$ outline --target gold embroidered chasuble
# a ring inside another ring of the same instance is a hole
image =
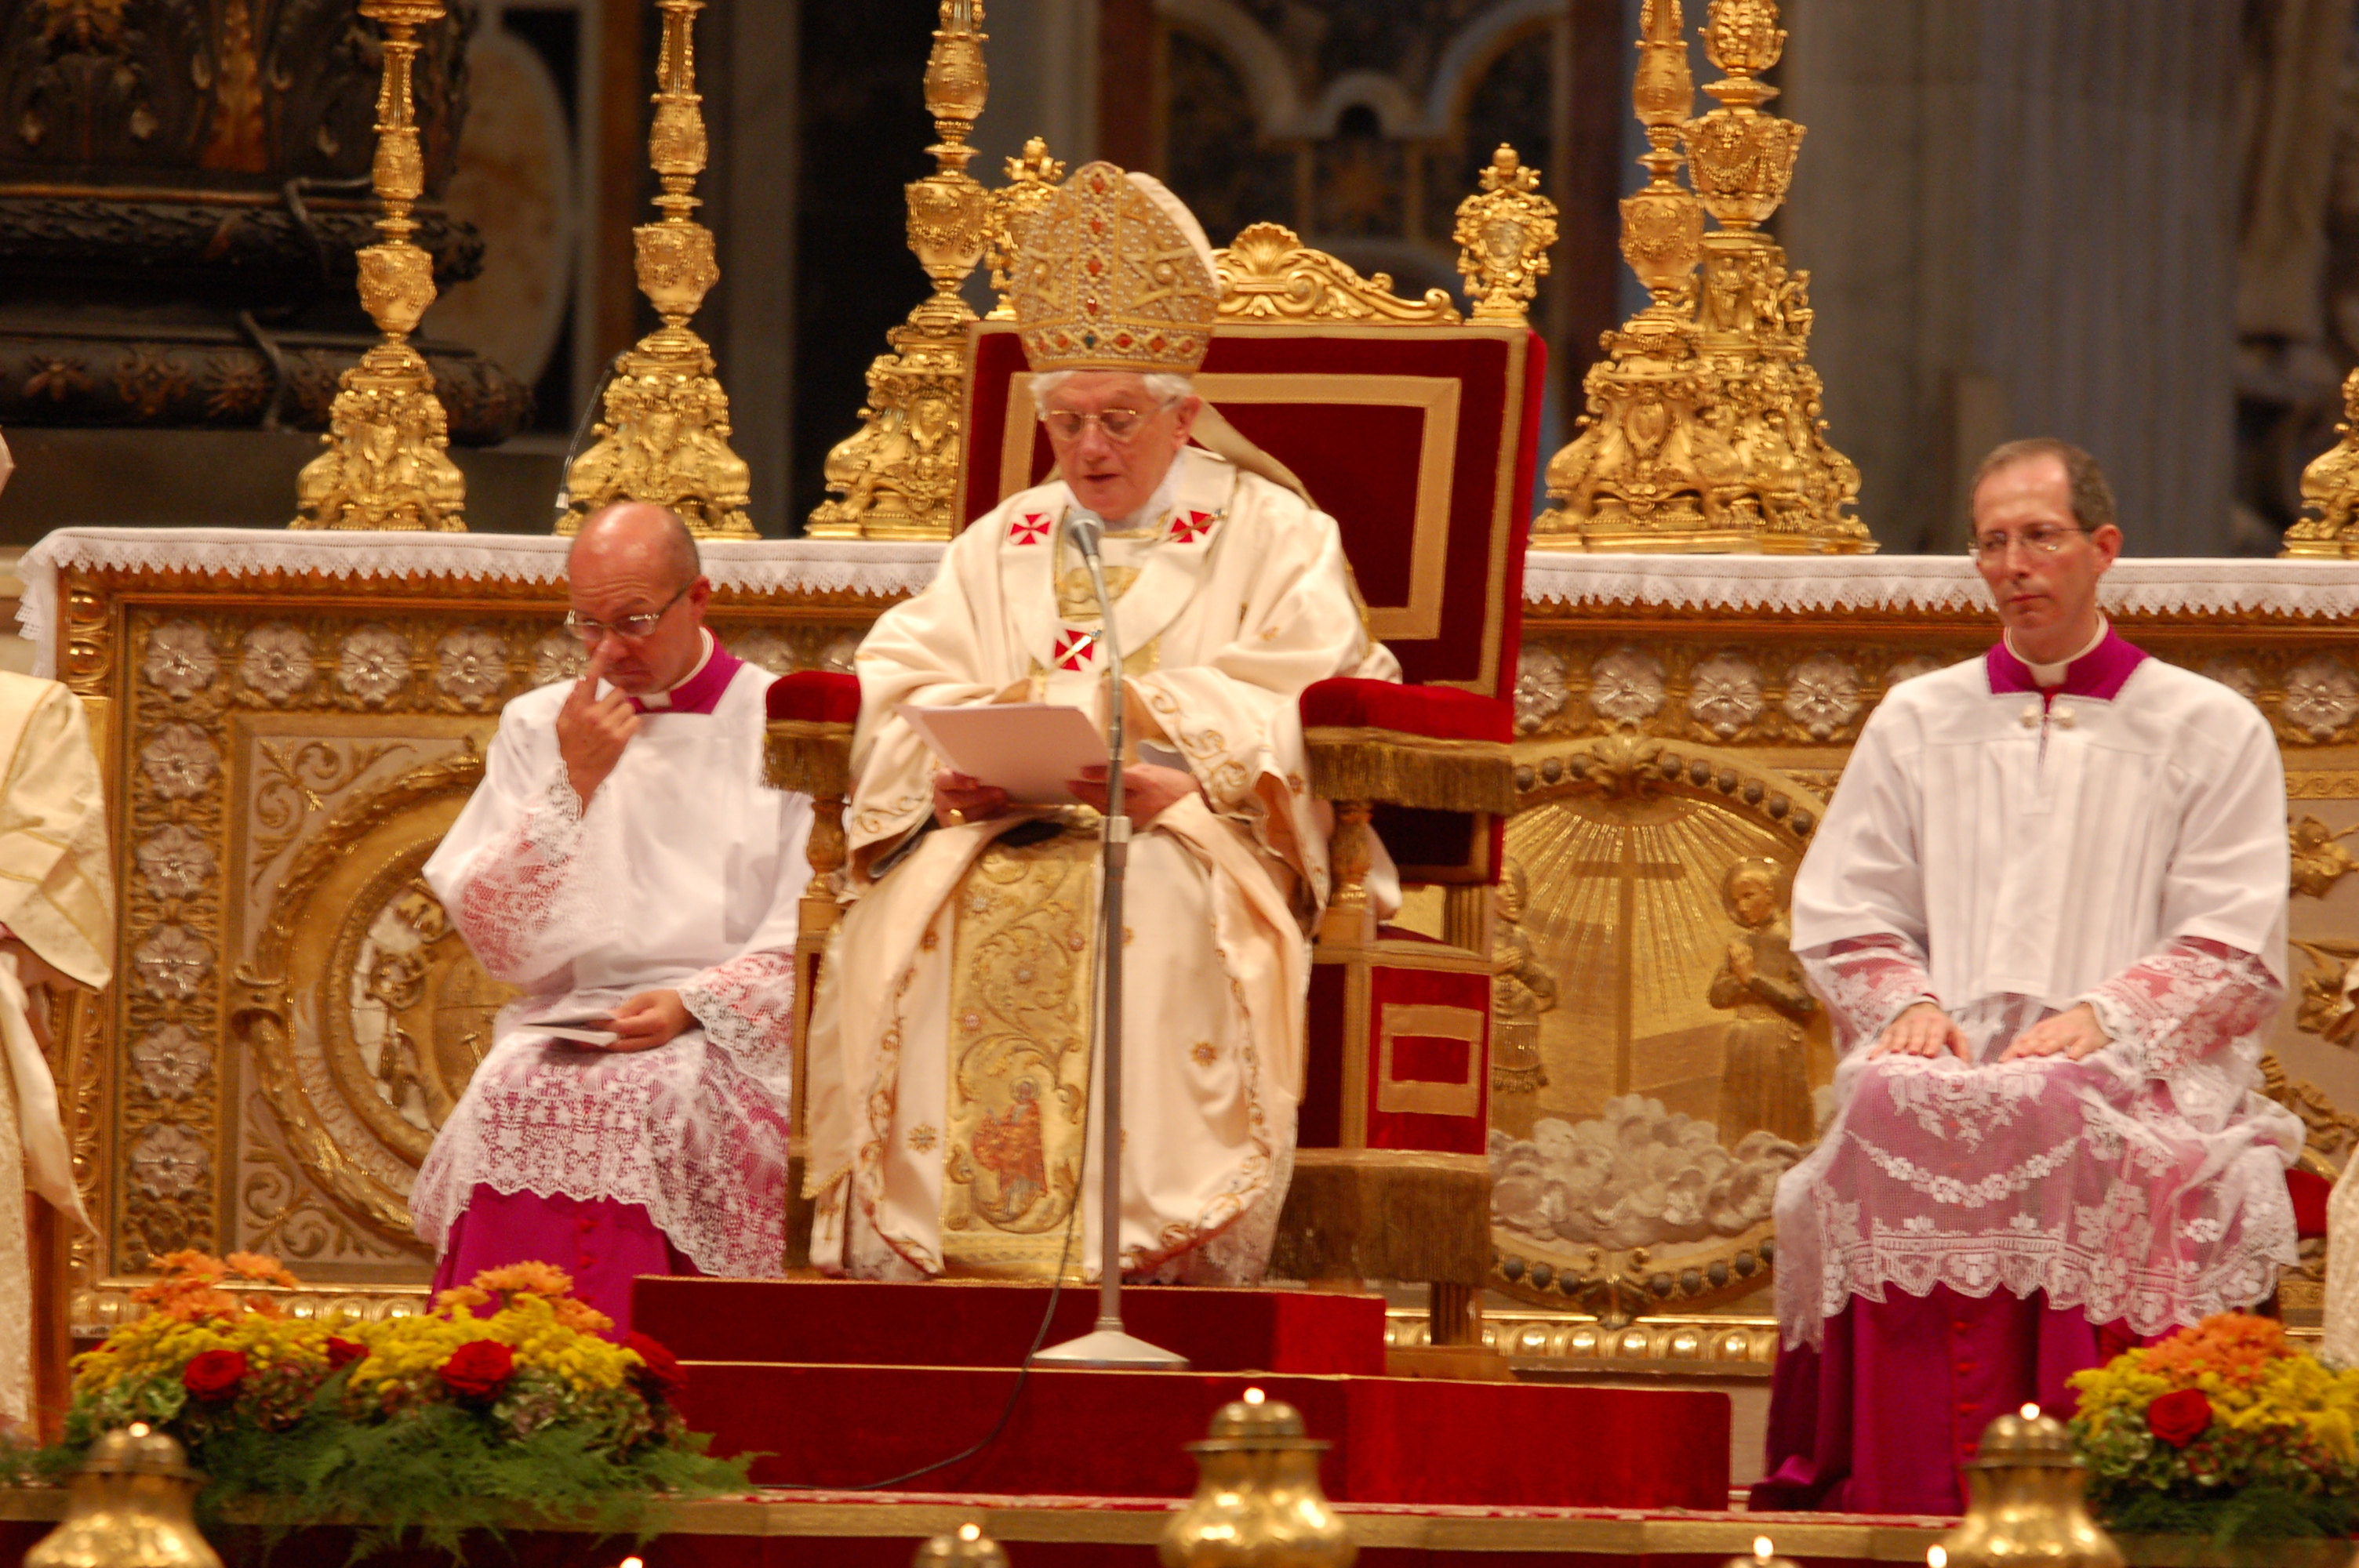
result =
[[[1133,736],[1180,752],[1202,786],[1134,838],[1125,931],[1124,1253],[1125,1271],[1186,1280],[1259,1277],[1292,1155],[1308,968],[1305,925],[1324,896],[1326,811],[1308,795],[1297,701],[1303,687],[1333,675],[1397,676],[1388,654],[1367,642],[1333,522],[1288,492],[1195,449],[1184,454],[1167,514],[1105,541]],[[822,1267],[864,1274],[1046,1277],[1060,1266],[1083,1274],[1097,1255],[1088,1010],[1100,881],[1094,816],[1036,812],[927,832],[903,860],[860,892],[832,941],[815,1004],[810,1066],[810,1190],[820,1202],[811,1255]],[[1102,713],[1103,667],[1096,620],[1058,542],[1071,494],[1054,482],[1015,495],[954,540],[933,585],[880,620],[857,658],[864,697],[847,829],[855,866],[865,867],[929,821],[935,761],[897,713],[899,705],[1048,700]]]
[[[114,909],[103,793],[82,704],[61,685],[0,671],[0,925],[63,979],[95,989],[109,979]],[[16,957],[0,954],[0,1418],[21,1422],[30,1418],[30,1282],[26,1206],[16,1177],[86,1227],[89,1223],[76,1189],[55,1086],[38,1035],[36,1011],[45,1007],[34,970],[20,974]]]

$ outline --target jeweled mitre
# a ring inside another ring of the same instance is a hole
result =
[[[1076,171],[1033,220],[1020,254],[1012,301],[1028,362],[1036,373],[1077,368],[1191,374],[1204,359],[1216,318],[1219,287],[1205,244],[1181,226],[1194,222],[1175,198],[1108,163],[1093,161]]]

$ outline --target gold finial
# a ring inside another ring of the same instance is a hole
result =
[[[2337,443],[2304,468],[2299,483],[2305,515],[2286,529],[2280,554],[2288,557],[2340,557],[2359,553],[2359,370],[2354,370],[2343,383],[2345,419],[2336,427]]]
[[[180,1444],[168,1434],[138,1422],[101,1435],[71,1481],[66,1519],[22,1557],[27,1568],[81,1568],[93,1564],[121,1565],[125,1568],[221,1568],[221,1559],[200,1532],[193,1516],[194,1498],[203,1477],[188,1467]]]
[[[937,171],[907,187],[908,242],[934,289],[888,337],[894,350],[872,362],[862,427],[829,452],[823,470],[832,498],[812,511],[806,532],[815,537],[949,538],[962,521],[954,513],[967,356],[966,330],[974,317],[958,292],[1007,214],[964,169],[975,153],[967,141],[987,99],[983,0],[941,0],[923,87],[939,140],[927,150],[937,161]]]
[[[362,0],[360,14],[381,24],[385,38],[371,178],[384,211],[377,222],[381,242],[358,252],[359,297],[384,337],[341,377],[322,451],[299,471],[295,528],[463,531],[464,479],[448,454],[447,417],[425,360],[406,341],[436,296],[430,256],[410,241],[417,227],[411,210],[424,190],[423,160],[413,116],[411,73],[419,48],[415,31],[444,16],[442,0]]]
[[[1462,249],[1457,265],[1474,298],[1473,319],[1523,323],[1540,278],[1550,270],[1547,251],[1557,240],[1556,204],[1538,193],[1541,171],[1523,166],[1516,149],[1503,142],[1480,175],[1480,193],[1464,198],[1457,211],[1453,239]]]
[[[692,189],[708,159],[706,133],[695,81],[692,25],[705,0],[656,0],[663,20],[648,155],[661,189],[653,200],[662,217],[634,230],[637,282],[665,324],[618,357],[592,445],[574,460],[566,475],[566,510],[556,531],[574,534],[590,513],[617,501],[650,502],[670,507],[701,537],[756,538],[748,510],[751,473],[731,446],[728,402],[707,343],[686,325],[719,276],[712,233],[690,215],[700,203]]]
[[[2125,1558],[2117,1546],[2089,1514],[2084,1499],[2087,1468],[2075,1455],[2065,1425],[2028,1404],[2018,1412],[1998,1416],[1985,1429],[1975,1458],[1962,1466],[1970,1496],[1964,1519],[1936,1548],[1947,1568],[1998,1568],[2032,1562],[2061,1568],[2121,1568]]]
[[[1005,170],[1010,183],[993,194],[993,220],[987,247],[991,285],[998,298],[989,319],[1010,319],[1016,315],[1012,300],[1016,258],[1022,245],[1027,224],[1048,204],[1066,177],[1066,164],[1048,155],[1044,139],[1035,136],[1027,141],[1022,156],[1006,158]]]
[[[1587,407],[1574,439],[1551,459],[1546,475],[1552,503],[1533,520],[1533,545],[1544,548],[1690,552],[1867,553],[1876,546],[1854,513],[1858,470],[1826,441],[1821,380],[1805,360],[1810,323],[1807,273],[1788,270],[1783,250],[1756,228],[1784,200],[1803,128],[1758,111],[1777,91],[1754,78],[1777,61],[1785,38],[1773,0],[1711,0],[1703,32],[1711,59],[1729,76],[1705,88],[1723,106],[1694,119],[1678,0],[1646,0],[1633,108],[1647,131],[1649,185],[1623,202],[1623,252],[1654,301],[1605,340],[1609,356],[1592,367],[1584,383]],[[1723,227],[1704,232],[1698,198],[1674,182],[1683,139],[1695,190]]]

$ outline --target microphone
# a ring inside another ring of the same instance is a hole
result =
[[[1101,560],[1101,544],[1104,527],[1104,521],[1093,512],[1078,509],[1069,514],[1064,524],[1068,535],[1076,549],[1085,560],[1094,564]]]

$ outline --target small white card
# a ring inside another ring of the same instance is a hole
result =
[[[1034,805],[1078,804],[1065,783],[1081,776],[1083,769],[1107,763],[1107,741],[1081,708],[1048,704],[988,704],[956,707],[902,706],[899,711],[946,767],[1006,791],[1011,802]]]

